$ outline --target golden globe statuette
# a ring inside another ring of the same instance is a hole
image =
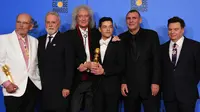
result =
[[[97,62],[98,64],[99,60],[100,50],[100,48],[96,48],[94,52],[95,53],[94,56],[93,62]]]
[[[5,66],[2,66],[2,70],[8,78],[10,82],[11,81],[13,84],[14,82],[12,78],[12,76],[9,70],[9,67],[7,65],[3,65]]]

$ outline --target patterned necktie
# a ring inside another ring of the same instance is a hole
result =
[[[172,57],[172,61],[174,68],[176,66],[177,54],[177,44],[175,43],[173,44]]]

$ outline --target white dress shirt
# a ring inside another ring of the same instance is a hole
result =
[[[177,42],[170,41],[169,50],[169,56],[172,62],[172,56],[173,46],[175,42],[177,45],[177,53],[176,64],[177,62],[179,58],[179,57],[182,47],[184,39],[183,35]]]
[[[89,62],[90,60],[90,52],[89,48],[88,35],[88,28],[85,30],[84,30],[79,27],[83,40],[83,44],[85,48],[86,56],[87,57],[86,61]]]
[[[109,39],[104,40],[101,38],[99,42],[100,44],[100,48],[101,60],[103,64],[104,57],[107,49],[107,47],[111,39],[111,37],[107,38]]]
[[[53,37],[51,38],[51,42],[52,42],[54,38],[58,32],[58,31],[52,35],[47,34],[46,40],[45,47],[46,48],[50,38],[48,38],[49,36]]]

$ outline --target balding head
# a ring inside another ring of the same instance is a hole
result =
[[[32,19],[32,18],[29,14],[25,13],[22,13],[18,15],[16,21],[16,30],[15,30],[17,34],[21,35],[23,37],[27,36],[28,32],[33,28]]]

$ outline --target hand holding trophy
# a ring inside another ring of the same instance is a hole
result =
[[[100,49],[101,48],[96,48],[94,52],[95,53],[94,56],[93,62],[94,62],[98,63],[99,61]]]
[[[96,48],[95,51],[93,62],[91,64],[91,73],[93,73],[95,75],[102,75],[102,72],[104,72],[104,70],[100,64],[99,63],[100,52],[100,48]]]
[[[9,67],[7,65],[3,65],[5,66],[2,66],[2,70],[8,78],[10,82],[14,83],[12,76],[9,70]]]
[[[12,93],[16,92],[16,91],[18,88],[18,86],[14,84],[14,82],[11,74],[9,70],[9,67],[7,65],[3,65],[5,66],[2,66],[2,70],[8,78],[11,83],[5,87],[5,88],[8,93]]]
[[[90,70],[93,70],[91,69],[98,66],[98,62],[99,58],[100,50],[99,48],[96,48],[94,52],[94,58],[92,62],[85,62],[85,63],[80,65],[78,68],[78,70],[82,72],[83,70],[84,72],[87,68],[87,72],[90,72]],[[80,69],[82,68],[82,71]],[[83,67],[81,67],[81,66],[82,66]]]

